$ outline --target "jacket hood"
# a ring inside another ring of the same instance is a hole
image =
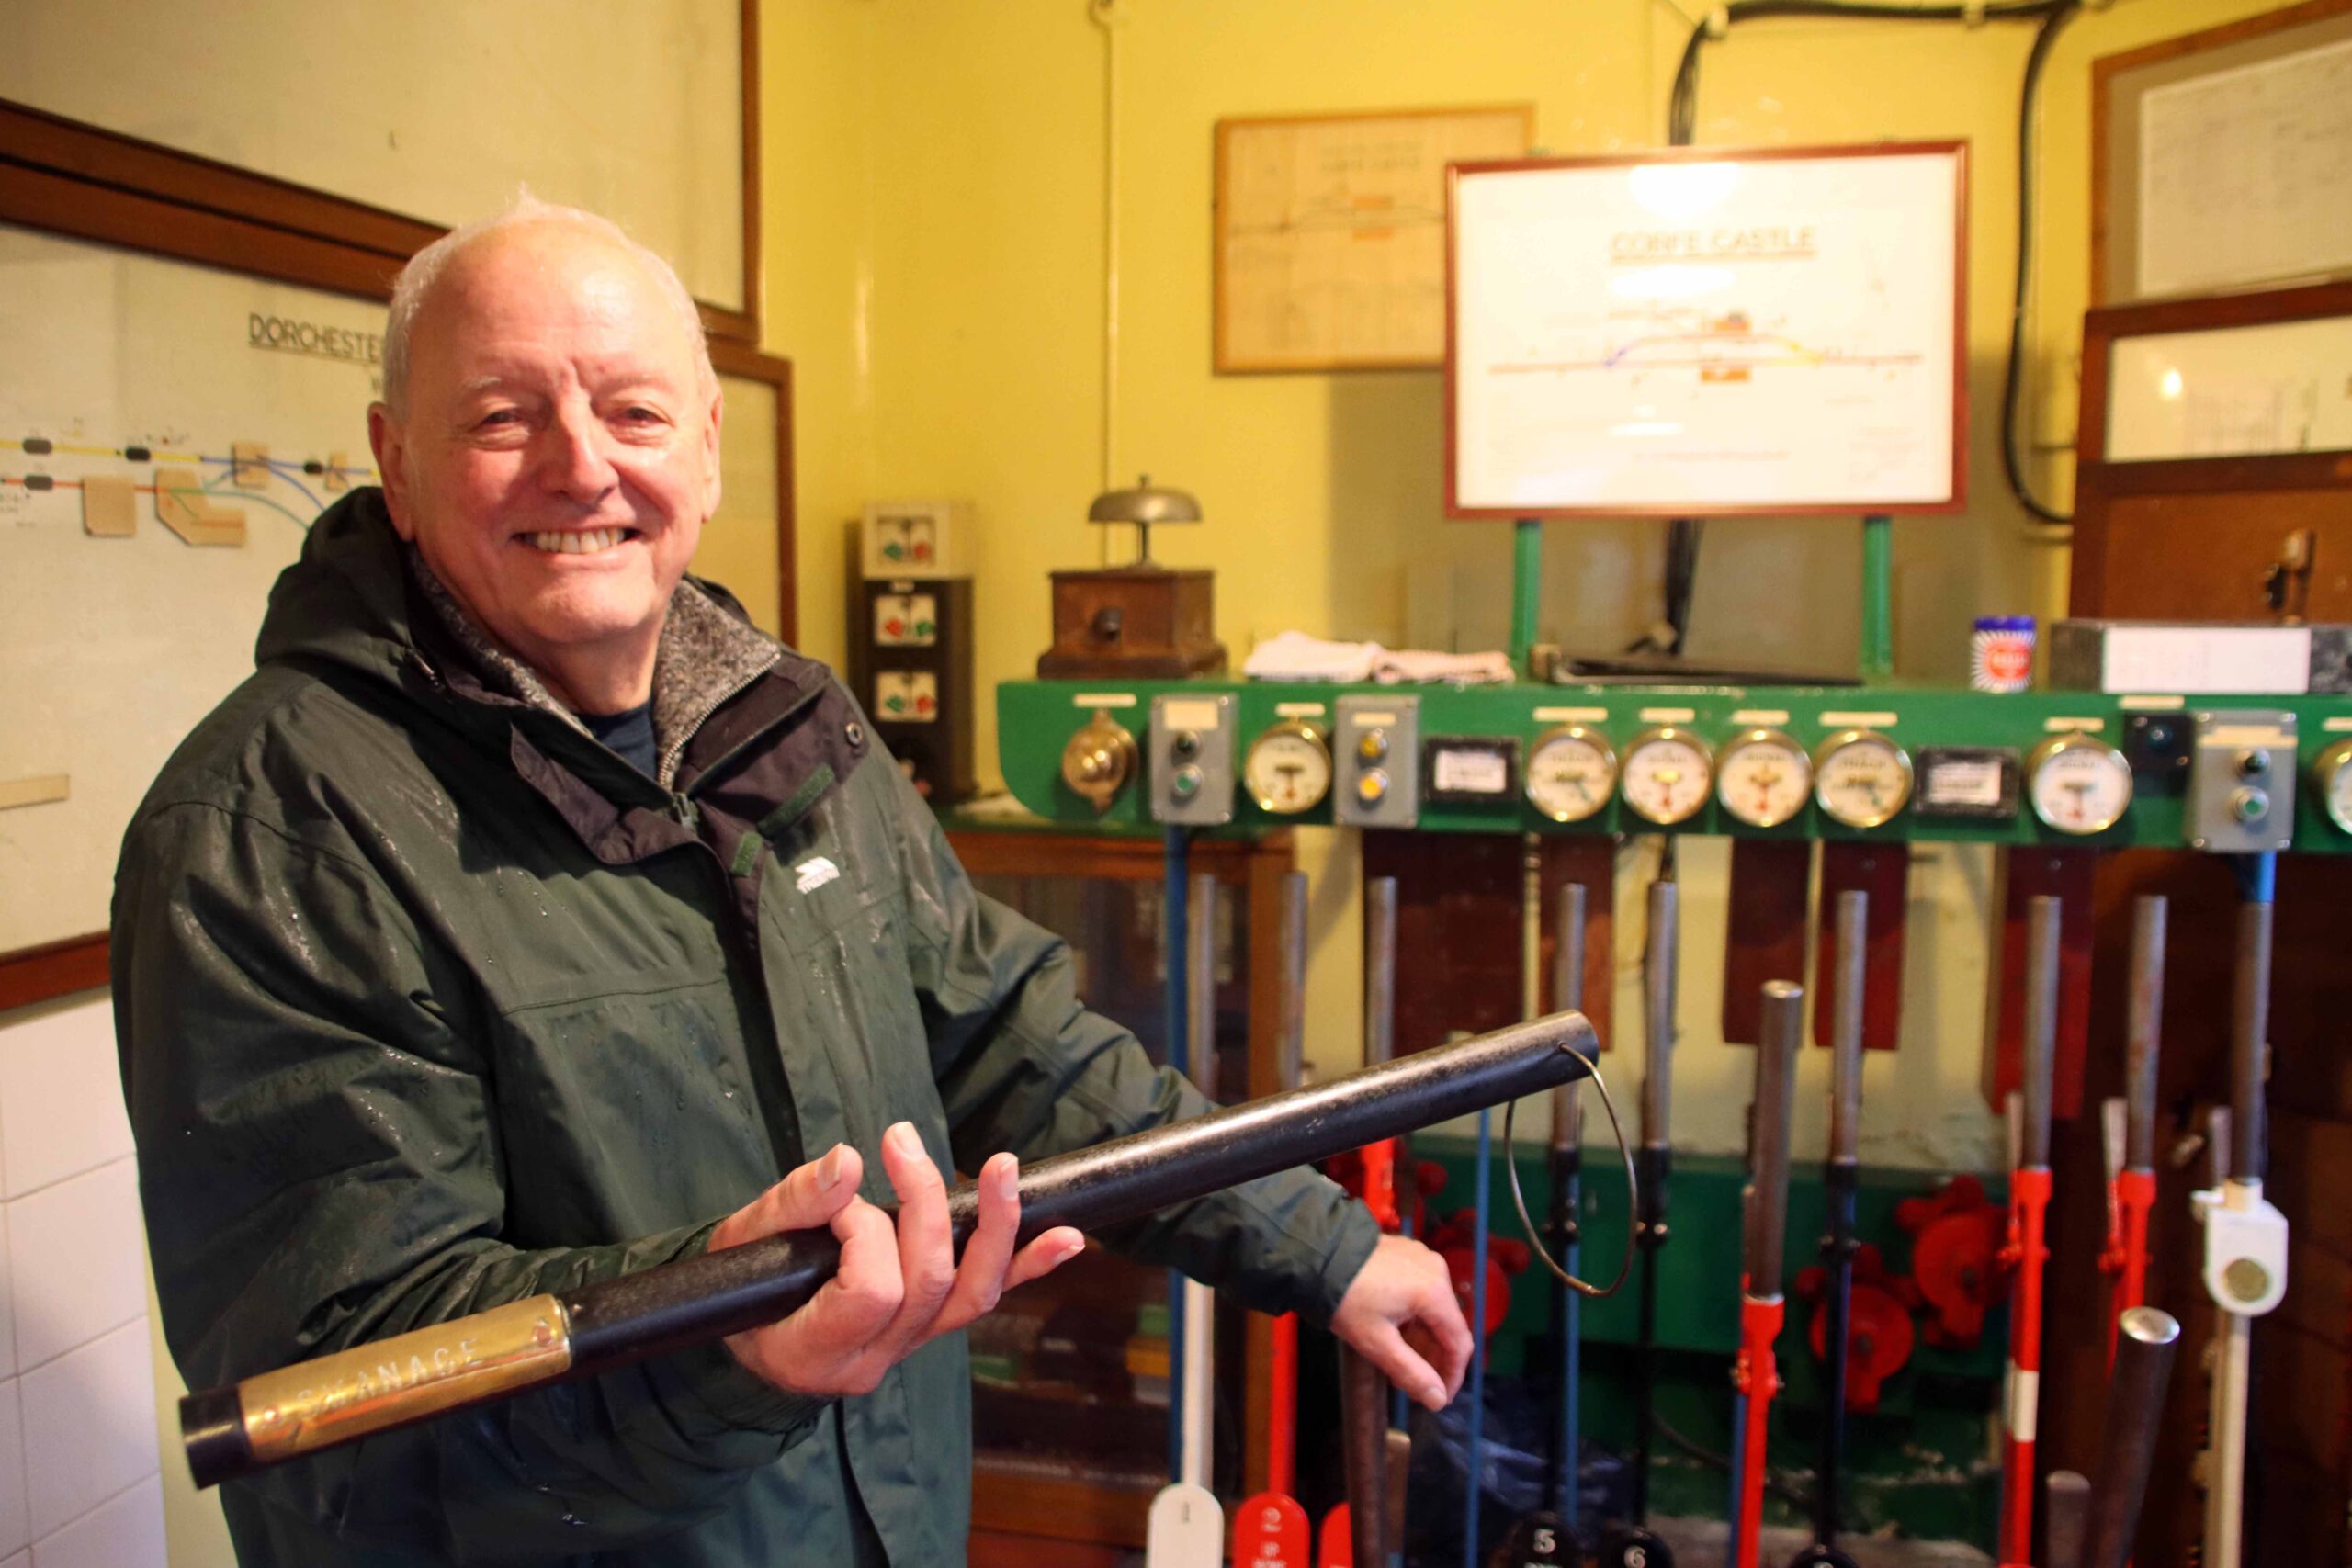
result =
[[[300,557],[274,584],[255,650],[257,667],[288,660],[334,664],[377,682],[402,684],[404,669],[422,671],[434,686],[471,703],[475,714],[532,710],[584,742],[589,735],[579,717],[554,696],[537,672],[475,622],[393,527],[380,489],[369,486],[343,498],[315,522]],[[722,587],[688,576],[681,580],[670,602],[652,674],[650,700],[660,757],[656,783],[669,789],[689,744],[720,709],[754,686],[767,689],[769,700],[752,705],[751,719],[779,717],[831,683],[824,666],[790,651],[752,626],[741,605]]]
[[[416,646],[415,606],[404,545],[391,523],[379,487],[353,490],[314,521],[299,559],[281,573],[272,588],[255,649],[256,666],[296,658],[323,660],[389,680]]]

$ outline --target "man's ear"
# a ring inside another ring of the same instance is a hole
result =
[[[702,435],[706,473],[702,512],[706,522],[716,514],[721,496],[722,483],[720,434],[723,412],[723,392],[718,386],[714,377],[706,421]]]
[[[415,536],[405,470],[404,427],[384,402],[371,403],[368,410],[368,434],[388,511],[398,534],[404,541],[413,541]]]

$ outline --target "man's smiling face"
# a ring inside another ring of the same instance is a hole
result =
[[[690,331],[644,259],[600,236],[561,222],[526,223],[491,231],[449,260],[412,323],[404,412],[371,410],[371,433],[393,523],[475,620],[541,673],[574,706],[599,712],[641,700],[670,598],[719,498],[718,395],[701,377]]]

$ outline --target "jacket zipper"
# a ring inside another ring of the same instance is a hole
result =
[[[772,657],[766,663],[752,671],[733,685],[717,693],[694,712],[689,722],[682,726],[677,736],[658,761],[658,777],[665,781],[673,776],[676,763],[685,747],[716,710],[775,668],[777,660]],[[784,717],[802,705],[796,704]]]

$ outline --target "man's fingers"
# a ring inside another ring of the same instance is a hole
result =
[[[884,1166],[899,1200],[897,1224],[899,1262],[904,1292],[893,1335],[900,1352],[922,1342],[957,1279],[944,1182],[910,1122],[894,1123],[884,1134]]]
[[[1394,1384],[1418,1403],[1433,1411],[1442,1409],[1449,1401],[1449,1386],[1419,1354],[1409,1347],[1395,1324],[1375,1320],[1363,1326],[1351,1339],[1353,1348],[1377,1366]]]
[[[839,1143],[820,1159],[801,1165],[714,1229],[707,1250],[718,1251],[788,1230],[815,1228],[825,1225],[856,1195],[863,1172],[862,1159],[855,1148]]]
[[[901,1294],[895,1231],[888,1213],[854,1198],[834,1213],[828,1226],[842,1247],[839,1268],[807,1303],[778,1323],[727,1340],[737,1357],[777,1386],[812,1391],[863,1392],[872,1387],[856,1373],[866,1347],[896,1314]],[[875,1382],[887,1363],[880,1363],[870,1373]]]
[[[1005,1271],[1012,1259],[1017,1235],[1019,1214],[1017,1156],[1001,1152],[983,1163],[977,1183],[978,1193],[977,1223],[955,1275],[955,1283],[929,1330],[934,1336],[961,1328],[994,1308],[1005,1284]]]
[[[1418,1332],[1408,1335],[1409,1339],[1426,1339],[1427,1345],[1419,1347],[1443,1378],[1449,1399],[1461,1390],[1475,1347],[1472,1332],[1449,1282],[1418,1303],[1411,1324]]]
[[[1072,1227],[1062,1226],[1047,1231],[1022,1248],[1012,1261],[1004,1283],[1004,1289],[1009,1290],[1041,1277],[1080,1255],[1086,1247],[1084,1235]]]

